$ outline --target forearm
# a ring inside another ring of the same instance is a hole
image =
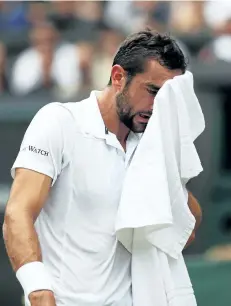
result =
[[[199,203],[196,198],[195,198],[191,192],[188,192],[188,205],[190,210],[194,216],[196,220],[195,230],[196,229],[197,229],[201,223],[202,219],[202,211]]]
[[[16,271],[22,266],[28,263],[38,261],[42,261],[41,251],[39,242],[37,234],[34,227],[34,222],[32,217],[26,212],[22,213],[16,212],[12,213],[6,212],[3,228],[3,234],[6,247],[8,255],[10,259],[13,269]],[[40,290],[31,292],[28,297],[30,301],[31,306],[56,306],[54,295],[53,291],[47,290]]]
[[[40,246],[37,234],[34,227],[34,221],[32,217],[25,211],[21,211],[17,210],[10,212],[6,210],[5,218],[3,228],[3,234],[7,252],[13,268],[15,272],[22,266],[27,263],[35,261],[41,261],[42,259]]]

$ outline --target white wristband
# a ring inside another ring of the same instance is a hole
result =
[[[48,290],[53,291],[52,286],[51,280],[49,274],[46,269],[43,263],[41,262],[31,262],[20,267],[16,273],[16,276],[22,287],[24,291],[25,296],[28,297],[31,292],[42,290]]]

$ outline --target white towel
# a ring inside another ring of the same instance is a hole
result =
[[[195,226],[195,220],[188,207],[188,193],[185,186],[189,179],[196,176],[203,170],[193,141],[203,132],[205,126],[204,117],[193,88],[193,75],[188,71],[184,74],[166,82],[159,91],[155,99],[153,114],[137,148],[126,174],[116,222],[116,230],[118,239],[132,254],[132,272],[133,306],[195,306],[196,302],[192,287],[182,255],[182,251]]]

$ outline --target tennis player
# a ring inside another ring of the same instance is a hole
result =
[[[185,57],[176,43],[171,37],[146,30],[130,36],[122,43],[114,59],[109,83],[102,92],[93,91],[87,99],[77,103],[51,103],[44,107],[37,113],[26,131],[18,155],[12,168],[12,175],[14,180],[6,209],[3,233],[8,254],[17,278],[22,285],[28,305],[41,306],[132,306],[131,261],[131,255],[116,239],[114,227],[124,177],[135,149],[153,111],[153,101],[158,91],[166,81],[185,72],[186,68]],[[193,195],[189,193],[189,205],[199,224],[201,216],[201,210]],[[195,237],[193,232],[189,242]]]

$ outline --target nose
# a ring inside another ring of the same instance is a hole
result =
[[[153,110],[155,99],[154,97],[150,104],[150,106],[149,106],[151,110]]]
[[[150,111],[148,111],[151,116],[153,112],[153,105],[152,105],[149,110]]]

